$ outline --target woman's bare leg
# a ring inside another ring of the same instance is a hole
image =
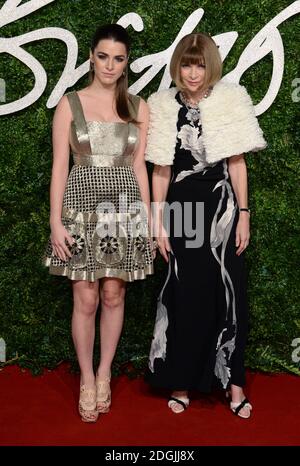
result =
[[[235,385],[232,384],[231,387],[231,398],[232,402],[236,402],[241,403],[245,398],[244,392],[242,387]],[[244,416],[248,417],[250,413],[250,411],[249,413],[250,408],[246,406],[240,410],[240,414],[243,416]]]
[[[99,282],[77,281],[73,281],[73,292],[74,304],[72,320],[72,334],[75,348],[81,372],[81,385],[86,385],[87,389],[94,387],[95,379],[93,368],[93,353],[95,334],[95,318],[99,301]]]
[[[124,304],[126,288],[126,285],[124,281],[117,278],[105,278],[101,280],[100,287],[101,306],[100,329],[100,339],[101,355],[99,367],[97,372],[99,379],[105,379],[106,377],[110,377],[111,370],[111,366],[116,350],[122,330],[124,317]]]

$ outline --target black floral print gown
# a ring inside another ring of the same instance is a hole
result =
[[[184,390],[197,389],[204,392],[209,392],[213,386],[227,388],[231,383],[242,387],[245,383],[244,362],[244,351],[246,342],[248,317],[246,290],[246,274],[244,253],[236,256],[235,233],[239,214],[236,200],[228,172],[228,163],[226,159],[210,165],[206,162],[201,133],[201,116],[198,110],[190,110],[183,101],[180,92],[175,96],[181,106],[178,115],[177,128],[178,132],[172,176],[166,202],[178,207],[169,216],[169,230],[171,249],[166,279],[158,298],[157,313],[149,360],[149,369],[146,378],[151,385],[176,390]],[[193,241],[191,234],[193,230],[197,232]],[[198,236],[202,230],[202,239]],[[179,215],[178,206],[182,207]]]

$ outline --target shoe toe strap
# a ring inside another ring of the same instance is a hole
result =
[[[187,409],[188,403],[189,405],[189,400],[187,399],[186,398],[184,402],[182,399],[181,399],[173,397],[170,397],[169,400],[169,406],[174,403],[174,402],[179,404],[185,409]]]
[[[237,416],[241,409],[246,408],[252,409],[252,407],[248,399],[246,397],[239,405],[233,408],[234,410],[234,412]]]

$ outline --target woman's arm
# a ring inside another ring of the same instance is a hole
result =
[[[154,208],[154,224],[155,236],[157,239],[158,245],[160,252],[166,261],[168,262],[168,253],[171,249],[169,241],[168,236],[163,226],[163,209],[167,194],[170,182],[171,174],[171,166],[165,166],[155,165],[154,167],[152,181],[153,196]]]
[[[138,117],[138,121],[140,121],[140,142],[134,157],[134,169],[139,185],[142,199],[147,208],[150,228],[152,232],[152,220],[150,204],[150,198],[148,176],[145,161],[145,152],[149,121],[149,112],[148,105],[141,99]],[[153,175],[153,195],[154,207],[165,201],[170,180],[171,171],[170,166],[164,167],[155,165]],[[167,235],[162,225],[162,214],[161,209],[154,208],[154,235],[157,239],[158,245],[161,253],[167,262],[168,260],[168,256],[167,251],[170,251],[170,247]]]
[[[228,158],[229,165],[228,169],[232,184],[239,208],[248,208],[248,191],[247,168],[243,154]],[[239,218],[236,231],[236,245],[237,249],[236,254],[239,255],[245,250],[249,243],[250,235],[250,215],[248,211],[239,212]]]
[[[149,183],[145,160],[145,151],[147,135],[149,120],[149,113],[148,106],[145,101],[141,99],[139,107],[138,117],[137,118],[140,123],[139,128],[139,143],[134,155],[133,166],[134,171],[138,182],[141,194],[141,197],[147,212],[148,222],[150,230],[151,232],[151,217],[150,198]]]
[[[51,240],[54,254],[65,261],[67,256],[71,258],[71,254],[65,242],[66,239],[71,246],[74,241],[65,228],[62,223],[61,218],[63,199],[65,189],[69,170],[69,138],[70,126],[72,118],[72,114],[66,96],[64,96],[57,106],[53,120],[52,138],[53,146],[53,158],[52,173],[50,189],[50,216]]]

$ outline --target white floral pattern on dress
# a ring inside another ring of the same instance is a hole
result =
[[[216,165],[214,164],[210,164],[206,161],[205,152],[205,148],[203,142],[203,138],[201,134],[199,136],[199,129],[193,126],[187,124],[182,126],[180,131],[178,134],[178,139],[181,139],[181,148],[182,148],[191,152],[191,154],[198,163],[193,166],[193,170],[184,170],[179,173],[176,178],[175,182],[180,181],[189,175],[193,174],[197,172],[203,171],[203,175],[206,171],[205,168]]]

